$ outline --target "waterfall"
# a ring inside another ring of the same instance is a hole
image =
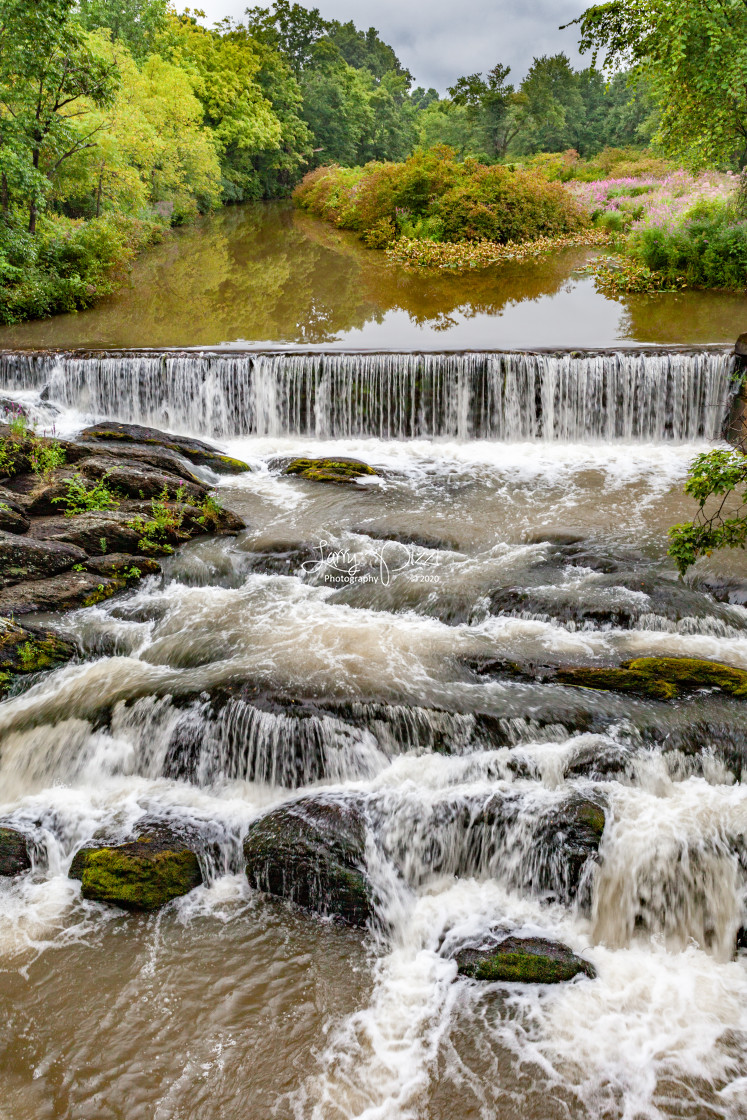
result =
[[[533,440],[637,440],[646,441],[712,439],[721,436],[733,387],[734,357],[716,350],[708,352],[488,353],[420,354],[201,353],[197,352],[0,353],[0,380],[9,389],[44,389],[45,399],[93,417],[141,423],[218,438],[251,435],[310,435],[322,438],[377,437],[383,439],[450,437],[510,441]]]

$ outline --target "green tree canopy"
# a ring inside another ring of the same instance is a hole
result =
[[[606,66],[613,68],[633,67],[635,74],[646,78],[662,110],[657,137],[667,152],[697,168],[714,164],[747,163],[747,4],[744,0],[615,0],[592,6],[575,22],[581,26],[580,50],[593,52],[594,61],[602,53]]]

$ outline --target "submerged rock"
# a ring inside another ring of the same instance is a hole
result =
[[[354,800],[308,797],[276,809],[253,823],[244,842],[247,876],[251,885],[257,889],[286,899],[323,915],[334,915],[353,925],[364,926],[371,915],[373,907],[371,886],[365,871],[365,825],[360,808]]]
[[[19,536],[13,533],[0,532],[0,587],[6,587],[28,580],[36,580],[66,571],[87,558],[83,550],[68,543],[44,541]]]
[[[195,464],[207,466],[217,473],[228,474],[245,472],[251,469],[248,464],[223,454],[208,444],[196,439],[176,435],[145,426],[112,422],[103,422],[84,429],[80,434],[80,440],[89,442],[102,440],[110,444],[115,441],[143,445],[154,445],[176,452]]]
[[[0,877],[12,877],[31,869],[31,860],[29,855],[26,837],[15,829],[7,827],[0,827]]]
[[[459,974],[481,981],[553,984],[568,981],[580,974],[595,979],[596,971],[591,963],[576,955],[566,945],[540,938],[508,937],[492,947],[481,949],[463,949],[456,957]]]
[[[72,643],[49,631],[39,631],[25,628],[6,618],[0,618],[0,695],[9,688],[15,676],[52,669],[70,660],[78,652]]]
[[[704,689],[716,689],[736,698],[747,698],[747,671],[716,662],[687,658],[648,657],[625,661],[620,668],[572,668],[558,670],[555,680],[561,684],[573,686],[630,693],[649,699],[670,700]]]
[[[366,476],[378,476],[379,472],[362,461],[352,458],[341,457],[337,458],[298,458],[283,462],[283,474],[300,477],[311,481],[335,483],[355,483],[358,478]]]
[[[152,911],[200,885],[203,880],[197,855],[177,834],[164,829],[142,834],[135,840],[123,844],[84,847],[74,856],[68,877],[82,881],[81,893],[86,899],[113,904],[127,910],[140,911]]]

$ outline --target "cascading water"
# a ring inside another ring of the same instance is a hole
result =
[[[747,926],[747,715],[744,700],[709,691],[673,702],[557,684],[558,667],[606,666],[643,656],[707,658],[747,670],[747,571],[740,553],[717,555],[685,586],[666,559],[666,529],[693,512],[681,489],[689,461],[720,438],[734,389],[734,359],[724,352],[575,354],[5,353],[0,359],[3,390],[71,432],[104,417],[214,438],[254,469],[219,480],[219,495],[250,527],[237,538],[195,540],[164,561],[162,572],[121,597],[67,615],[60,624],[86,652],[83,660],[42,676],[0,704],[0,823],[23,829],[33,842],[33,873],[0,885],[0,959],[4,971],[4,1107],[10,1116],[241,1119],[248,1114],[291,1120],[587,1120],[738,1120],[747,1113],[747,960],[735,949]],[[248,888],[241,844],[254,820],[308,799],[354,808],[360,816],[376,913],[365,936],[270,900]],[[94,838],[124,839],[150,821],[183,825],[198,837],[204,884],[148,919],[85,902],[68,872],[75,852]],[[557,940],[592,963],[597,975],[556,986],[482,983],[456,977],[455,954],[505,935]],[[295,453],[358,456],[382,470],[372,484],[331,486],[284,476],[276,460]]]
[[[561,354],[505,353],[441,354],[131,354],[127,353],[23,355],[0,354],[0,382],[11,389],[44,389],[49,400],[94,416],[153,425],[216,437],[306,435],[327,438],[374,437],[384,439],[450,437],[458,439],[521,440],[543,439],[688,440],[720,437],[734,369],[734,357],[726,352],[632,353]]]

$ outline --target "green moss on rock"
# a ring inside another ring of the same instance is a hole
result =
[[[593,979],[597,974],[592,964],[576,955],[564,945],[539,938],[525,938],[509,937],[489,949],[466,949],[459,953],[457,959],[459,974],[475,979],[488,982],[510,982],[551,984],[569,981],[579,974]]]
[[[298,458],[292,460],[285,465],[284,473],[313,481],[337,483],[355,483],[357,478],[365,476],[377,476],[378,472],[367,464],[359,460],[348,458],[320,458],[316,459]]]
[[[747,671],[719,663],[700,659],[648,657],[629,660],[617,668],[575,668],[558,670],[555,680],[564,685],[628,693],[655,700],[672,700],[702,689],[716,689],[738,698],[747,698]]]
[[[27,629],[6,618],[0,618],[0,694],[10,688],[16,675],[38,672],[53,669],[70,660],[76,653],[75,645],[51,632],[38,632]]]
[[[122,845],[81,849],[75,856],[69,872],[70,877],[81,880],[83,898],[110,903],[127,910],[150,911],[157,909],[173,899],[187,893],[202,882],[202,876],[196,854],[176,838],[165,839],[147,835]]]

